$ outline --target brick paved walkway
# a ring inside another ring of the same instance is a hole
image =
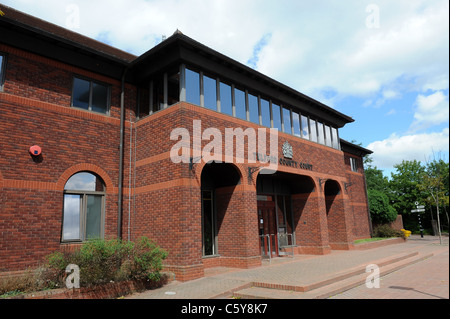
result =
[[[234,269],[221,267],[207,270],[204,278],[182,283],[175,281],[161,288],[136,294],[126,297],[132,299],[195,299],[228,298],[232,296],[234,292],[242,290],[258,291],[263,289],[267,297],[250,294],[249,298],[306,298],[314,298],[314,294],[301,292],[303,288],[312,286],[319,282],[328,281],[333,282],[333,278],[349,273],[357,269],[361,272],[367,264],[376,263],[381,265],[395,260],[410,259],[417,257],[414,265],[409,265],[407,271],[403,268],[381,278],[381,289],[370,289],[374,298],[412,298],[439,297],[448,298],[448,237],[444,238],[444,245],[439,245],[439,238],[430,236],[423,238],[416,236],[404,243],[391,245],[368,250],[334,251],[330,254],[322,256],[300,255],[293,258],[283,258],[274,260],[270,263],[265,262],[263,266],[252,269]],[[369,298],[365,284],[363,288],[359,287],[333,297],[334,298]],[[251,288],[256,283],[260,284],[263,288]],[[419,275],[427,277],[427,281],[421,281]],[[433,257],[423,260],[418,257],[427,258],[433,254]],[[267,287],[276,288],[283,289],[267,289]]]
[[[380,288],[375,288],[369,289],[364,285],[349,290],[333,297],[330,299],[449,299],[449,251],[447,251],[436,255],[416,264],[411,265],[400,270],[382,277],[380,281]]]

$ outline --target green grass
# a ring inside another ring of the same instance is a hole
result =
[[[374,238],[369,238],[356,240],[355,239],[354,244],[364,243],[376,241],[387,239],[390,239],[385,237],[384,238],[382,237],[372,237]]]

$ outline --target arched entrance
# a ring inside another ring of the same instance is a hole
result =
[[[257,201],[259,232],[260,239],[261,255],[272,257],[284,255],[290,252],[292,247],[296,246],[297,238],[297,229],[303,209],[309,196],[315,189],[314,182],[307,176],[297,175],[280,172],[268,175],[259,174],[257,180]]]
[[[218,255],[220,246],[220,254],[225,255],[233,250],[233,238],[229,232],[234,227],[232,215],[239,203],[239,192],[235,192],[235,187],[241,183],[241,175],[239,171],[233,164],[212,162],[204,166],[201,175],[201,192],[202,214],[202,254],[204,257]]]
[[[334,249],[338,249],[347,245],[348,237],[347,233],[346,220],[344,205],[341,187],[337,181],[331,180],[327,180],[324,186],[324,190],[325,198],[329,240],[330,246]]]

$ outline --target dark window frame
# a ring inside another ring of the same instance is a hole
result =
[[[82,173],[87,173],[92,175],[99,179],[102,184],[104,190],[98,191],[87,190],[71,189],[66,189],[66,186],[63,192],[63,210],[62,214],[61,235],[61,243],[84,242],[90,240],[86,235],[87,219],[87,204],[88,196],[95,196],[101,198],[100,225],[100,239],[104,239],[105,226],[106,204],[106,188],[105,183],[101,177],[94,173],[89,171],[80,171],[75,173],[66,181],[66,185],[70,179],[76,175]],[[79,223],[78,225],[80,238],[65,238],[65,232],[64,228],[65,226],[64,219],[66,218],[65,203],[66,199],[66,195],[80,196],[81,202],[79,214]]]
[[[72,81],[71,100],[71,107],[73,107],[78,109],[87,111],[92,112],[97,114],[101,114],[109,116],[110,115],[111,107],[111,93],[112,89],[110,84],[100,81],[94,80],[90,78],[82,76],[77,75],[73,75]],[[89,99],[88,108],[87,110],[84,108],[74,105],[74,97],[75,79],[82,80],[88,82],[89,82]],[[93,84],[101,85],[102,86],[106,87],[107,91],[106,109],[104,113],[103,112],[99,112],[92,109],[93,89]]]
[[[0,56],[2,57],[2,60],[0,64],[0,92],[3,92],[4,88],[4,84],[6,77],[6,72],[7,58],[8,58],[6,53],[0,52]]]

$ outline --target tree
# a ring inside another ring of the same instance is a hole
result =
[[[427,163],[424,174],[421,182],[417,186],[419,190],[425,195],[424,203],[431,207],[435,207],[436,211],[436,216],[438,223],[438,228],[439,236],[441,236],[440,217],[440,212],[444,209],[447,219],[447,225],[449,224],[448,211],[446,208],[449,206],[449,164],[441,159],[437,160],[435,158]]]
[[[379,225],[389,223],[395,221],[396,217],[397,217],[397,213],[394,208],[390,205],[389,201],[389,197],[383,192],[379,190],[375,189],[368,189],[368,198],[370,210],[371,218],[374,223]]]
[[[382,224],[389,223],[395,220],[397,216],[397,213],[390,203],[390,192],[389,180],[383,175],[383,171],[370,165],[371,161],[370,159],[364,163],[369,164],[365,169],[365,173],[370,214],[372,221],[376,224]]]
[[[425,170],[420,161],[412,160],[414,161],[407,161],[403,160],[401,164],[394,165],[396,172],[391,174],[391,179],[389,183],[391,190],[390,197],[392,204],[396,211],[404,216],[407,216],[411,214],[411,210],[415,208],[414,203],[417,201],[422,202],[425,196],[418,188],[418,185],[422,182]]]

